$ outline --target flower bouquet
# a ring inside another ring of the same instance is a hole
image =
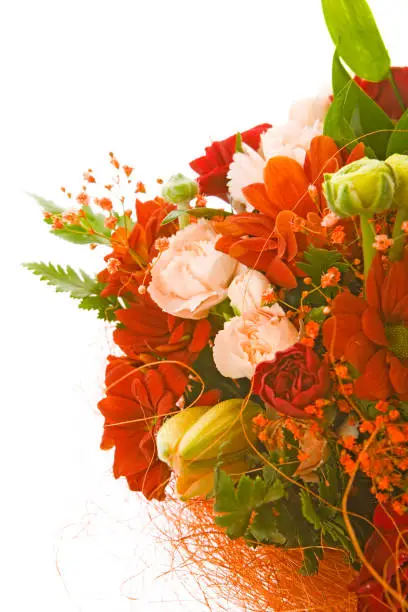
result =
[[[133,168],[110,156],[115,175],[111,184],[99,185],[92,170],[87,171],[75,206],[62,207],[36,196],[52,234],[70,242],[108,249],[105,268],[94,278],[68,267],[31,263],[25,266],[60,291],[68,291],[82,309],[93,310],[112,325],[116,352],[108,357],[105,397],[98,404],[105,421],[101,449],[114,449],[113,475],[126,478],[130,488],[149,498],[176,505],[181,543],[224,570],[216,576],[246,610],[343,609],[371,611],[408,610],[408,225],[408,68],[393,68],[366,0],[322,0],[323,13],[334,44],[332,95],[295,103],[285,125],[261,124],[206,147],[205,155],[189,163],[197,178],[175,175],[161,186],[160,196],[149,199]],[[122,188],[137,194],[127,210]]]

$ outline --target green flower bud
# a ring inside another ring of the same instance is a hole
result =
[[[159,458],[167,463],[175,471],[177,477],[176,490],[183,500],[198,495],[206,495],[213,489],[214,468],[219,461],[224,471],[238,478],[250,468],[246,458],[251,444],[255,442],[256,436],[252,426],[252,420],[260,411],[259,405],[249,401],[243,408],[243,399],[231,399],[220,403],[211,408],[203,407],[190,407],[167,420],[158,432],[157,439],[157,446]]]
[[[189,203],[192,199],[196,197],[198,193],[198,187],[196,181],[193,180],[181,174],[175,174],[162,186],[162,197],[167,200],[175,204]]]
[[[394,174],[396,184],[396,188],[394,198],[394,203],[396,208],[401,209],[403,208],[408,209],[408,155],[394,154],[386,160],[386,164],[390,166]]]
[[[380,213],[388,209],[392,204],[396,185],[393,172],[389,165],[382,161],[365,157],[346,166],[332,174],[325,174],[323,188],[330,209],[340,217],[347,217],[357,215],[363,215],[370,217],[376,213]]]

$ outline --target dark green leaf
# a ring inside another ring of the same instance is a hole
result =
[[[116,297],[112,297],[106,298],[99,295],[91,295],[84,298],[78,304],[79,308],[86,310],[93,310],[97,311],[99,320],[100,319],[112,322],[116,320],[115,311],[119,310],[121,306]]]
[[[387,157],[395,153],[404,154],[404,155],[408,154],[408,108],[402,116],[398,122],[394,129],[389,140],[387,150]]]
[[[255,517],[249,529],[250,533],[257,541],[269,544],[279,545],[281,546],[285,544],[286,540],[284,535],[278,531],[272,505],[265,504],[258,509]]]
[[[247,529],[251,517],[252,511],[263,503],[265,492],[265,483],[259,476],[253,479],[245,475],[241,476],[237,486],[235,486],[233,480],[222,470],[217,469],[215,473],[215,483],[214,487],[215,495],[215,502],[214,507],[215,515],[215,523],[220,526],[225,527],[228,535],[232,539],[243,536]]]
[[[392,121],[380,107],[349,77],[348,83],[344,84],[346,72],[335,52],[333,63],[333,86],[336,90],[334,100],[327,113],[324,125],[324,134],[333,138],[340,147],[347,146],[353,148],[357,143],[357,138],[366,145],[366,154],[374,155],[381,159],[385,159],[387,152],[387,144],[394,127]]]
[[[303,489],[299,493],[301,502],[302,513],[305,519],[317,530],[321,528],[321,520],[316,510],[311,496],[309,492]]]
[[[196,218],[205,218],[210,219],[216,216],[228,216],[232,214],[222,209],[218,209],[206,208],[194,208],[187,210],[173,210],[166,216],[162,222],[162,225],[165,225],[174,221],[178,219],[182,214],[188,214]]]
[[[339,54],[353,71],[361,77],[371,81],[377,82],[386,78],[390,68],[390,58],[367,2],[363,0],[322,0],[323,12],[329,32]]]
[[[323,556],[321,548],[315,547],[317,548],[307,548],[303,550],[303,563],[299,571],[301,575],[308,576],[314,575],[318,572],[319,566],[319,561]]]

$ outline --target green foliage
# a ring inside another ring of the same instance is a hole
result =
[[[235,152],[243,153],[244,151],[242,144],[242,136],[240,132],[238,132],[236,136],[235,147]]]
[[[408,110],[406,110],[401,117],[395,127],[393,132],[390,137],[388,144],[387,151],[387,157],[393,154],[397,153],[407,155],[408,153]]]
[[[259,542],[281,546],[285,544],[286,540],[285,536],[277,530],[276,518],[273,512],[273,506],[269,504],[264,504],[257,511],[257,513],[250,527],[250,534]]]
[[[324,134],[333,138],[339,146],[348,146],[352,148],[357,144],[357,140],[361,140],[366,146],[366,154],[383,159],[387,157],[387,145],[394,126],[391,120],[386,114],[351,78],[341,63],[336,52],[333,59],[333,82],[334,100],[327,113],[324,125]]]
[[[65,211],[64,210],[64,209],[58,206],[53,202],[49,200],[47,200],[37,195],[32,193],[28,193],[28,195],[34,199],[41,206],[45,212],[47,212],[51,214],[60,214]]]
[[[310,246],[303,254],[304,262],[299,262],[298,267],[310,277],[315,286],[320,286],[322,275],[327,272],[330,267],[335,267],[342,273],[348,270],[349,266],[342,258],[338,251],[331,251]],[[304,287],[310,292],[309,296],[304,300],[304,304],[309,304],[313,306],[322,306],[327,304],[324,296],[331,298],[335,297],[338,291],[336,287],[321,288],[320,290],[314,290],[309,286]]]
[[[222,209],[218,209],[208,208],[202,207],[204,208],[195,208],[184,210],[173,210],[166,216],[162,222],[162,225],[165,225],[174,221],[178,219],[182,215],[187,214],[193,217],[198,218],[203,218],[210,219],[217,216],[222,216],[226,217],[232,214]]]
[[[248,527],[253,510],[262,505],[265,500],[266,488],[265,483],[262,478],[258,476],[253,479],[246,475],[241,476],[236,488],[233,481],[223,470],[216,470],[215,477],[215,502],[214,509],[216,514],[215,519],[215,523],[220,526],[225,527],[228,535],[232,539],[240,537],[244,535]]]
[[[311,496],[309,492],[303,489],[301,489],[299,494],[301,502],[302,513],[304,517],[316,530],[321,528],[322,524],[321,520],[317,512],[315,507]]]
[[[216,367],[214,362],[212,349],[207,346],[201,353],[192,366],[197,373],[206,381],[206,390],[219,389],[222,395],[220,400],[236,398],[243,398],[247,396],[250,388],[250,381],[244,378],[233,381],[232,379],[222,376]],[[186,394],[186,400],[188,404],[194,400],[197,396],[201,389],[201,384],[193,381],[191,385],[191,391]]]
[[[38,263],[27,263],[22,265],[32,272],[49,285],[55,287],[56,292],[64,292],[69,293],[70,297],[76,299],[80,299],[79,308],[89,310],[96,310],[99,318],[111,321],[115,320],[114,311],[122,307],[116,297],[103,298],[100,294],[103,289],[104,285],[81,270],[77,272],[68,265],[65,270],[62,266],[40,262]]]
[[[353,71],[361,77],[371,81],[377,82],[387,77],[390,67],[390,58],[374,19],[366,0],[322,0],[323,12],[330,35],[339,54]]]

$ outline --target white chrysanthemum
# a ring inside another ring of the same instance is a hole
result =
[[[246,202],[242,189],[248,185],[255,183],[263,182],[263,172],[265,165],[265,159],[253,149],[247,145],[243,143],[242,147],[244,152],[239,152],[234,154],[233,161],[230,166],[228,174],[229,184],[229,191],[233,199],[239,202]],[[254,210],[248,203],[248,210]]]
[[[288,122],[284,125],[272,127],[261,135],[261,145],[258,153],[243,143],[244,152],[235,154],[228,173],[229,182],[228,187],[232,198],[235,203],[245,203],[248,211],[253,211],[252,207],[246,200],[241,189],[251,184],[263,181],[263,171],[267,160],[273,157],[280,156],[290,157],[303,165],[306,153],[313,138],[322,134],[324,118],[331,101],[327,95],[319,97],[301,100],[295,103],[291,108]]]
[[[287,124],[271,128],[261,135],[261,146],[263,155],[266,160],[278,156],[285,156],[296,160],[299,164],[303,165],[307,151],[313,138],[322,134],[323,128],[323,124],[317,119],[313,125],[306,125],[294,120],[290,120]]]

